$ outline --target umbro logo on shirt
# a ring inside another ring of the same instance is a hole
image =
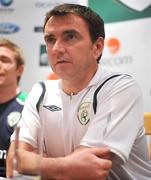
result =
[[[52,111],[60,111],[61,109],[61,108],[54,105],[47,105],[49,106],[44,105],[43,107],[44,107],[49,110]]]

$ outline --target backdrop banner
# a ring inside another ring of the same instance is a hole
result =
[[[101,15],[105,22],[106,35],[104,52],[100,63],[101,63],[103,67],[109,69],[113,71],[118,71],[132,75],[136,79],[140,85],[143,93],[144,101],[144,110],[151,112],[151,0],[138,0],[136,1],[132,0],[126,1],[128,0],[89,0],[89,6]]]
[[[57,0],[53,1],[49,0],[10,0],[4,1],[0,0],[0,36],[3,36],[15,42],[23,49],[26,60],[25,70],[21,82],[21,89],[28,92],[36,82],[47,79],[51,75],[52,71],[48,64],[48,60],[43,35],[43,26],[45,14],[56,5],[62,3],[77,3],[87,5],[89,6],[101,15],[105,22],[106,37],[104,51],[100,64],[105,68],[126,73],[132,75],[139,83],[143,92],[144,100],[144,105],[145,111],[151,111],[151,39],[151,0],[136,0],[138,1],[130,0],[129,1],[123,0],[73,0]]]

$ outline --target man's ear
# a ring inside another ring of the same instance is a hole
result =
[[[101,37],[100,37],[95,41],[94,46],[94,51],[93,49],[95,59],[98,59],[101,54],[102,54],[104,47],[104,39]]]
[[[16,70],[16,73],[17,77],[21,77],[22,74],[24,70],[24,65],[22,64],[23,65],[19,65]]]

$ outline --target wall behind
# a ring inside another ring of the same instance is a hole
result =
[[[49,0],[11,0],[7,1],[0,1],[0,36],[3,36],[12,40],[21,46],[24,51],[26,62],[25,70],[21,82],[21,88],[26,91],[30,91],[32,85],[39,81],[46,79],[51,72],[51,68],[48,65],[46,52],[43,37],[42,28],[46,12],[50,10],[54,6],[58,4],[67,2],[72,3],[86,4],[99,13],[105,21],[106,36],[104,52],[101,62],[102,66],[105,68],[130,74],[134,76],[141,86],[143,92],[145,108],[145,111],[151,111],[151,40],[151,7],[150,0],[137,0],[135,4],[133,0],[125,1],[127,0],[54,0],[56,1]]]
[[[105,22],[106,36],[104,52],[101,61],[102,66],[113,71],[118,71],[130,74],[137,80],[140,85],[143,92],[144,99],[145,111],[151,111],[151,0],[138,0],[136,1],[132,0],[126,1],[128,0],[89,0],[89,6],[102,16]]]

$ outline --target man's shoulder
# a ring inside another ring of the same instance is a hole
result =
[[[26,92],[21,92],[17,95],[16,100],[18,103],[23,105],[28,95],[28,93]]]
[[[54,95],[56,95],[59,89],[59,81],[57,80],[45,80],[47,81],[42,81],[38,83],[41,87],[42,91],[40,95],[37,103],[36,106],[37,111],[39,112],[40,105],[43,101],[45,97],[45,94],[47,94],[47,101],[50,97],[51,101],[52,101],[53,98],[57,96]]]
[[[44,81],[38,83],[42,86],[41,84],[44,84],[43,87],[45,86],[46,90],[46,92],[55,92],[59,90],[60,88],[60,80],[48,80]]]

